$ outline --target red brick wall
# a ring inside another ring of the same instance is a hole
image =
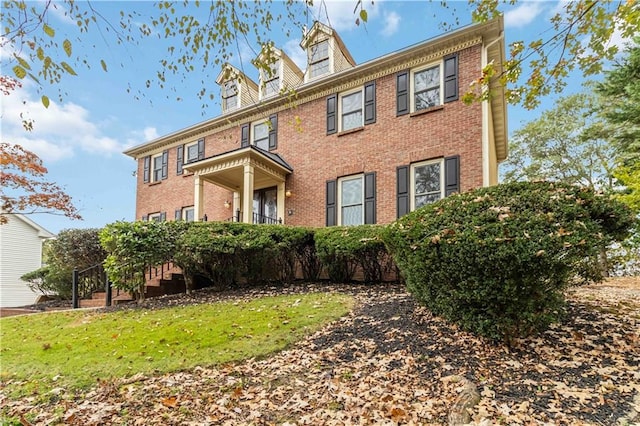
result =
[[[286,209],[293,209],[294,214],[283,218],[288,225],[325,226],[325,181],[351,174],[365,172],[376,172],[377,196],[377,223],[387,223],[396,219],[396,167],[418,161],[460,154],[460,182],[462,191],[482,186],[482,120],[481,105],[477,103],[467,106],[459,101],[444,104],[443,108],[420,115],[396,117],[396,98],[395,75],[390,75],[376,80],[376,123],[365,126],[363,130],[341,135],[326,135],[326,99],[322,98],[278,113],[278,152],[295,170],[287,179],[286,188],[292,191],[292,196],[286,199]],[[159,211],[167,211],[167,219],[173,219],[175,209],[193,204],[194,185],[192,176],[176,176],[176,147],[169,148],[169,178],[158,184],[142,184],[142,159],[139,163],[138,178],[137,217]],[[232,193],[205,182],[204,211],[210,220],[223,220],[233,214],[223,207],[225,199],[232,200]],[[480,72],[480,45],[459,51],[459,87],[461,93]],[[240,126],[206,137],[205,157],[240,147]],[[294,125],[296,116],[300,117],[301,129]]]

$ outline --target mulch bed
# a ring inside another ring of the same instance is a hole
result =
[[[204,366],[191,370],[152,377],[136,376],[120,380],[100,383],[83,395],[73,395],[59,388],[48,403],[36,403],[35,397],[11,401],[0,393],[0,402],[12,415],[34,418],[33,424],[48,424],[56,418],[67,424],[88,425],[111,424],[154,425],[273,424],[291,425],[412,424],[448,424],[450,409],[459,397],[466,379],[476,385],[481,401],[471,409],[472,423],[478,425],[599,425],[640,424],[640,281],[636,279],[577,288],[569,293],[567,319],[541,335],[519,341],[517,347],[511,349],[480,339],[449,324],[420,307],[399,285],[353,286],[307,285],[221,293],[201,291],[193,295],[148,299],[145,309],[271,294],[329,290],[353,294],[357,302],[351,313],[284,351],[267,358],[214,367]],[[141,307],[124,306],[109,309],[137,309]]]

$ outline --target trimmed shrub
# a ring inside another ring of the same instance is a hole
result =
[[[325,268],[330,280],[334,282],[351,282],[358,267],[362,270],[365,282],[377,282],[382,281],[383,273],[383,267],[386,263],[387,252],[383,241],[380,235],[383,228],[375,225],[360,225],[362,226],[320,228],[315,231],[315,241],[318,257]]]
[[[384,240],[406,280],[408,290],[434,313],[459,324],[462,328],[490,338],[508,342],[546,328],[552,322],[558,319],[564,302],[563,290],[573,283],[603,279],[597,256],[612,242],[624,239],[634,219],[625,206],[591,190],[562,184],[545,182],[527,183],[520,182],[490,187],[451,196],[408,214],[389,226],[384,233]]]

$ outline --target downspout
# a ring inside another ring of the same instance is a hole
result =
[[[489,145],[490,125],[489,121],[490,105],[488,100],[484,100],[482,103],[482,138],[483,186],[489,186],[490,182],[490,171]],[[488,49],[496,43],[504,40],[504,31],[501,31],[498,37],[483,47],[481,57],[481,64],[483,70],[488,63]]]

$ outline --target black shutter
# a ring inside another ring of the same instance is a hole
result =
[[[205,139],[203,138],[198,140],[198,160],[203,160],[205,157]]]
[[[250,126],[249,124],[244,124],[241,128],[241,147],[244,147],[249,146],[249,142]]]
[[[459,155],[448,157],[444,158],[445,180],[445,196],[449,196],[451,194],[455,192],[460,192],[460,185],[459,178],[460,174],[459,167]]]
[[[145,158],[144,156],[143,181],[144,183],[148,183],[150,180],[150,168],[151,158],[150,156],[146,156]]]
[[[160,221],[166,221],[166,212],[161,212],[160,215]]]
[[[364,86],[364,124],[370,124],[375,123],[376,119],[376,86],[375,81],[369,83]]]
[[[161,179],[167,179],[168,175],[168,152],[166,149],[162,154],[162,168],[161,172],[162,174]]]
[[[364,200],[365,224],[376,224],[376,172],[364,174]]]
[[[336,203],[337,189],[337,184],[336,180],[326,181],[326,226],[335,226],[337,218],[337,207]]]
[[[409,113],[409,71],[404,71],[396,74],[396,86],[397,108],[397,116],[404,115]]]
[[[277,148],[277,115],[273,115],[268,119],[270,119],[269,140],[269,150],[273,150]]]
[[[333,94],[327,98],[327,112],[326,116],[327,126],[327,135],[331,134],[336,133],[337,129],[336,115],[337,111],[337,95]]]
[[[175,212],[175,220],[178,221],[182,219],[182,209],[176,209]]]
[[[183,173],[184,153],[184,145],[181,145],[177,147],[177,164],[176,171],[179,176]]]
[[[147,215],[143,215],[141,218],[142,221],[148,221],[148,217]]]
[[[409,176],[410,166],[398,166],[397,169],[397,217],[399,218],[407,214],[410,210],[410,187]]]
[[[458,54],[453,54],[444,58],[444,101],[445,103],[458,100]]]

